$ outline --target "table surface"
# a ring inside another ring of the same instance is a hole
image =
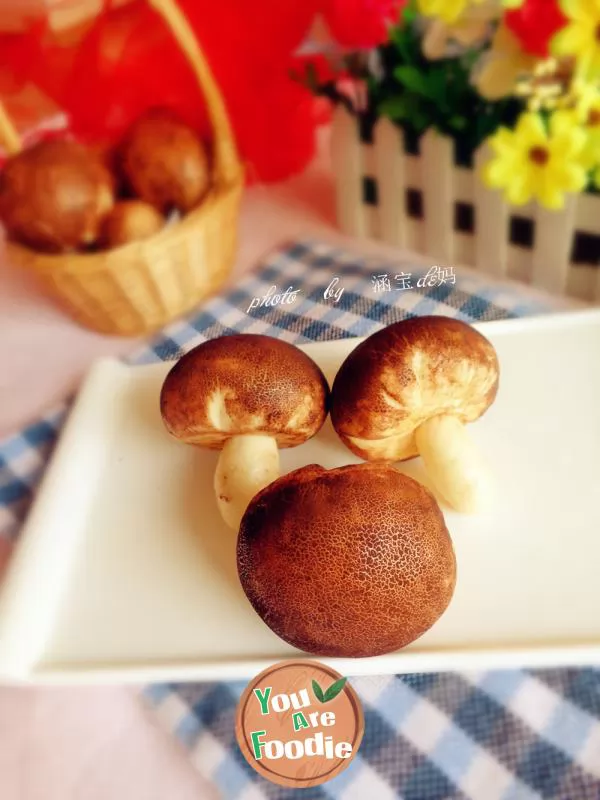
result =
[[[214,797],[214,792],[187,760],[187,756],[154,724],[132,690],[119,687],[85,688],[6,688],[0,688],[0,796],[5,800],[112,800],[121,796],[133,800],[158,800],[168,796],[182,800]],[[28,277],[8,266],[0,244],[0,439],[13,432],[74,391],[92,360],[102,355],[127,353],[138,345],[136,341],[104,337],[78,328],[38,291]],[[399,253],[381,244],[350,241],[334,228],[334,189],[327,156],[327,131],[322,131],[317,158],[304,174],[278,186],[255,186],[247,190],[242,207],[239,256],[231,280],[232,284],[276,245],[291,238],[311,236],[355,250],[394,258]],[[556,308],[578,307],[583,304],[558,298]],[[420,255],[403,252],[402,257],[413,257],[416,264],[429,262]],[[0,550],[0,575],[7,555]],[[536,291],[523,286],[522,292],[535,295]]]

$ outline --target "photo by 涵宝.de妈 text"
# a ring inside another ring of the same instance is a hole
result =
[[[410,272],[402,272],[391,275],[387,273],[379,273],[371,276],[373,294],[378,294],[386,292],[428,288],[456,283],[456,276],[453,267],[445,267],[433,265],[425,274],[421,274],[417,277]],[[257,308],[291,305],[301,296],[301,290],[295,289],[291,286],[280,292],[276,285],[271,285],[263,295],[253,297],[247,309],[246,314]],[[334,277],[323,292],[323,299],[328,302],[339,303],[345,290],[339,277]]]

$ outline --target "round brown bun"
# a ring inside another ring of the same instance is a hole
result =
[[[100,243],[103,247],[110,248],[120,246],[135,241],[146,239],[161,230],[165,224],[165,219],[152,205],[140,200],[123,200],[116,203],[111,211],[104,220],[101,229]]]
[[[386,464],[359,464],[328,470],[314,464],[291,472],[267,486],[251,502],[241,522],[237,547],[238,574],[245,594],[264,622],[282,639],[301,650],[323,657],[368,657],[392,652],[413,642],[437,621],[452,599],[456,577],[456,563],[452,543],[436,500],[425,487]]]
[[[110,173],[97,155],[90,149],[76,142],[56,139],[44,141],[10,158],[0,173],[0,216],[11,239],[37,250],[56,253],[83,248],[96,242],[103,219],[114,204],[114,182]]]
[[[465,322],[441,316],[424,316],[395,323],[369,336],[350,353],[338,371],[332,387],[331,408],[332,424],[342,440],[353,453],[367,460],[391,462],[411,458],[418,454],[415,432],[421,424],[434,417],[446,414],[454,416],[464,423],[472,422],[481,416],[496,398],[499,380],[499,364],[495,348],[484,336]]]
[[[265,335],[237,334],[213,339],[198,345],[179,359],[169,372],[162,386],[160,404],[163,421],[170,434],[181,441],[219,450],[230,438],[247,434],[265,434],[275,438],[279,448],[296,446],[315,435],[323,425],[328,412],[329,387],[320,369],[310,357],[292,344]]]
[[[184,213],[197,206],[209,189],[211,180],[210,162],[206,147],[194,130],[185,124],[170,112],[163,109],[152,109],[137,120],[126,134],[119,149],[118,158],[120,169],[130,190],[134,195],[152,205],[164,214],[176,209]]]

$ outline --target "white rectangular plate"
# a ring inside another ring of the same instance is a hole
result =
[[[298,654],[264,626],[245,598],[236,577],[235,536],[220,522],[211,490],[216,454],[174,442],[163,429],[158,406],[159,390],[170,363],[133,368],[105,359],[93,368],[76,402],[19,541],[0,599],[0,679],[32,682],[200,680],[247,678],[280,659]],[[439,622],[415,644],[389,656],[358,660],[324,659],[346,675],[435,670],[600,663],[600,313],[595,310],[476,325],[496,345],[501,365],[501,385],[495,405],[469,429],[495,472],[498,496],[491,510],[470,518],[443,508],[458,556],[458,582],[452,604]],[[281,453],[284,471],[310,463],[333,467],[358,461],[341,444],[328,424],[313,441]],[[339,364],[359,340],[347,339],[303,347],[332,379]],[[419,458],[400,467],[427,484]]]

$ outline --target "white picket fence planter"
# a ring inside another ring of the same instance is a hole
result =
[[[360,141],[357,119],[340,106],[334,113],[332,136],[332,156],[336,182],[337,219],[342,232],[361,238],[372,238],[425,254],[440,266],[466,264],[498,277],[508,277],[537,286],[550,292],[600,302],[600,196],[591,194],[572,195],[563,211],[550,211],[534,203],[517,208],[506,205],[500,192],[486,188],[478,176],[480,166],[488,157],[485,146],[475,155],[474,168],[455,166],[453,141],[430,130],[420,138],[418,156],[405,154],[403,132],[388,119],[378,119],[373,130],[372,144]]]

